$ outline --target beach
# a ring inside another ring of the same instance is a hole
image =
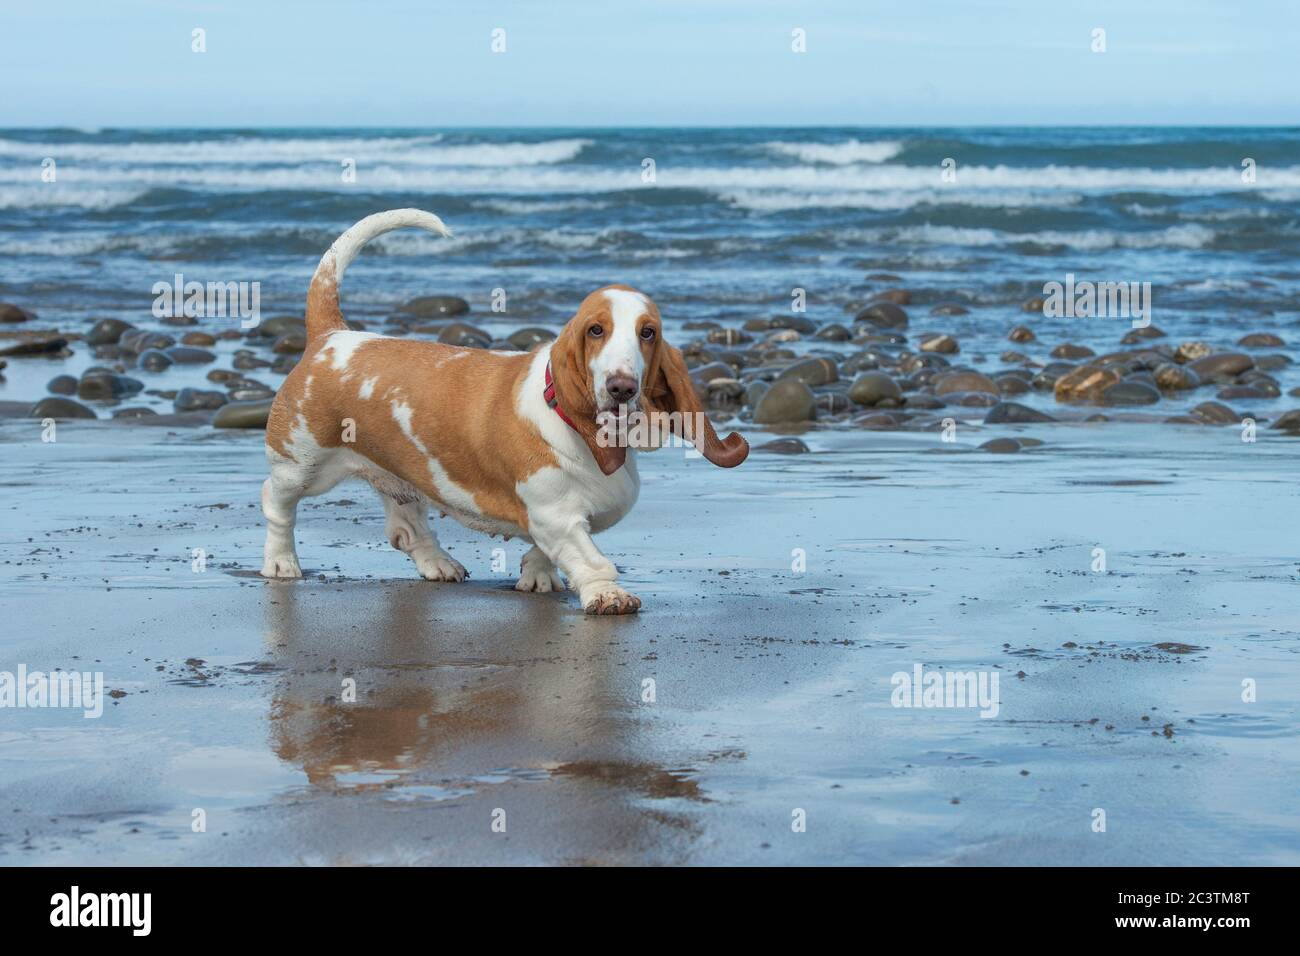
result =
[[[61,424],[57,442],[41,443],[38,422],[9,419],[0,428],[5,507],[2,598],[9,621],[2,656],[33,669],[102,670],[112,697],[98,720],[64,709],[6,711],[0,755],[0,853],[6,864],[1104,864],[1153,866],[1297,863],[1295,577],[1291,522],[1298,445],[1274,433],[1247,447],[1228,428],[1066,424],[979,430],[951,446],[919,433],[806,434],[807,455],[756,454],[726,474],[668,449],[641,457],[642,500],[628,519],[598,539],[646,607],[632,618],[588,618],[568,594],[519,594],[510,589],[521,550],[438,521],[444,544],[472,573],[465,584],[425,583],[382,538],[382,511],[368,486],[346,484],[303,505],[298,542],[307,578],[296,583],[260,580],[260,433],[102,423]],[[892,676],[923,668],[998,673],[999,710],[894,707]],[[1042,447],[1011,456],[978,451],[978,442],[1010,430],[1044,439]],[[492,571],[492,546],[508,550],[505,571]],[[1106,548],[1107,571],[1093,572],[1094,547]],[[356,680],[356,702],[342,702],[345,678]],[[1247,677],[1259,686],[1254,703],[1241,699]],[[806,571],[792,571],[793,550],[805,551]]]

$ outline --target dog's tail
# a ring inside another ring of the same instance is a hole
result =
[[[391,210],[371,215],[361,220],[339,236],[322,258],[314,275],[307,294],[306,323],[308,342],[313,345],[323,336],[330,332],[346,328],[340,309],[339,288],[345,270],[366,243],[382,234],[399,228],[418,227],[445,237],[451,237],[451,232],[435,214],[412,208]]]

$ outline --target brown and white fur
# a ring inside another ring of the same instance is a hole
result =
[[[349,330],[341,315],[338,289],[345,269],[366,242],[397,227],[418,227],[443,236],[451,234],[433,213],[403,208],[369,216],[343,233],[323,256],[307,292],[307,349],[274,400],[265,437],[270,473],[261,494],[267,529],[262,575],[272,578],[301,577],[293,530],[301,498],[323,494],[348,476],[368,480],[384,501],[387,540],[410,557],[423,577],[436,581],[462,581],[467,570],[441,547],[427,520],[430,503],[473,530],[522,538],[534,546],[522,558],[518,591],[561,590],[560,570],[589,614],[623,614],[638,611],[641,601],[617,585],[617,570],[590,537],[620,521],[637,499],[639,487],[634,448],[606,447],[597,438],[597,415],[637,408],[645,412],[680,412],[687,423],[680,431],[714,464],[731,468],[745,459],[749,446],[737,433],[720,440],[703,413],[680,352],[664,341],[659,311],[647,296],[622,285],[590,293],[556,339],[526,353],[463,348]],[[547,363],[552,367],[557,404],[574,424],[568,424],[544,398]]]

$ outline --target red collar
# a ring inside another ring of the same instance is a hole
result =
[[[577,427],[567,414],[559,406],[549,360],[545,370],[545,380],[544,397],[546,404],[556,412],[563,421],[576,431]]]

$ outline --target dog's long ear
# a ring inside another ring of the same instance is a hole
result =
[[[646,372],[642,403],[648,412],[679,413],[672,418],[674,432],[691,443],[712,463],[720,467],[729,468],[737,466],[748,457],[749,444],[738,432],[732,432],[724,439],[719,439],[689,376],[682,353],[660,338]]]
[[[611,475],[625,464],[627,447],[615,441],[616,431],[604,436],[595,420],[597,410],[591,374],[584,361],[583,337],[586,332],[586,323],[576,316],[566,325],[552,345],[550,358],[557,404],[570,419],[574,428],[583,439],[603,474]]]

